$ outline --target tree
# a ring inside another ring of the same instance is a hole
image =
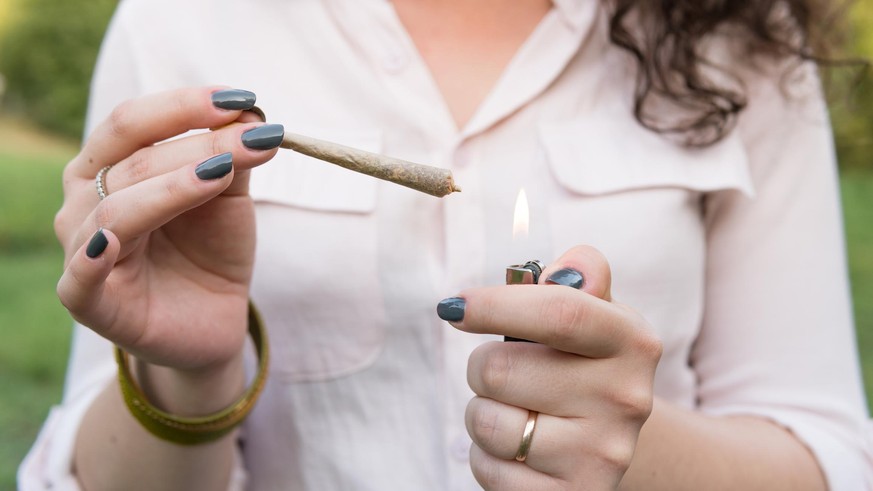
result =
[[[0,35],[0,72],[5,77],[7,86],[4,98],[4,109],[17,113],[35,121],[46,128],[72,136],[81,137],[91,74],[106,26],[116,4],[117,0],[90,0],[83,2],[64,0],[20,0],[9,7],[16,21],[8,23]]]

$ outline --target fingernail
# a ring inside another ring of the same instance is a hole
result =
[[[256,150],[268,150],[278,147],[282,141],[284,134],[284,127],[280,124],[267,124],[247,131],[242,134],[242,143],[248,148]]]
[[[228,174],[233,169],[232,160],[232,153],[228,152],[210,158],[198,165],[195,170],[197,177],[202,180],[211,180],[220,178]]]
[[[102,229],[104,228],[100,228],[94,234],[87,245],[86,252],[87,257],[91,258],[95,258],[102,254],[108,245],[108,240]]]
[[[576,270],[568,268],[564,268],[553,273],[547,278],[546,282],[550,284],[555,284],[567,286],[577,289],[581,288],[584,282],[583,276]]]
[[[457,296],[440,301],[437,307],[437,313],[440,318],[446,321],[453,322],[458,322],[463,320],[465,312],[466,300]]]
[[[211,95],[213,105],[221,109],[232,110],[246,110],[251,109],[254,105],[256,100],[256,96],[253,92],[237,89],[228,89],[215,92]]]

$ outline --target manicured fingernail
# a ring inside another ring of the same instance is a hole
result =
[[[198,178],[202,180],[211,180],[220,178],[228,174],[233,169],[232,160],[232,153],[228,152],[210,158],[197,166],[195,172]]]
[[[466,303],[465,299],[458,297],[452,297],[440,301],[437,307],[437,313],[440,318],[446,321],[453,322],[459,322],[463,320],[465,312]]]
[[[267,124],[247,131],[242,134],[242,143],[248,148],[256,150],[267,150],[275,148],[279,146],[284,136],[284,127],[280,124]]]
[[[100,228],[94,234],[87,245],[86,252],[87,257],[92,258],[96,258],[104,252],[108,244],[108,240],[102,229],[104,228]]]
[[[256,100],[256,96],[253,92],[237,89],[218,90],[212,94],[212,102],[215,107],[228,110],[246,110],[251,109],[254,105]]]
[[[550,284],[555,284],[567,286],[577,289],[581,288],[584,282],[583,276],[576,270],[568,268],[564,268],[553,273],[547,278],[546,282]]]

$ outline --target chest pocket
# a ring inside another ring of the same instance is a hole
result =
[[[252,296],[262,312],[271,339],[272,369],[277,381],[294,382],[326,380],[356,372],[372,364],[380,353],[385,333],[385,312],[378,280],[377,259],[377,223],[374,215],[378,186],[378,180],[287,150],[280,150],[275,159],[252,171],[250,191],[256,206],[258,237]],[[374,152],[381,151],[381,133],[370,132],[307,132],[311,136]]]
[[[614,296],[642,313],[660,335],[665,349],[663,360],[685,360],[696,333],[680,326],[698,326],[701,313],[706,263],[706,227],[700,197],[708,192],[740,192],[750,197],[754,194],[744,145],[735,131],[717,144],[701,149],[686,149],[635,123],[629,116],[623,120],[613,116],[593,117],[568,124],[546,125],[539,128],[539,136],[545,161],[544,167],[551,175],[553,195],[547,211],[556,255],[577,244],[591,244],[605,254],[611,266]]]
[[[641,244],[653,244],[663,240],[663,247],[682,248],[695,233],[698,239],[704,234],[700,196],[704,193],[729,190],[741,192],[751,198],[754,194],[745,148],[737,133],[733,132],[720,142],[705,148],[691,149],[680,146],[630,120],[591,116],[568,124],[542,125],[539,132],[548,171],[552,174],[554,190],[549,212],[555,247],[564,248],[580,243],[587,243],[603,248],[603,252],[636,257],[636,262],[648,259],[639,253]]]
[[[754,194],[744,147],[735,131],[714,145],[698,149],[685,148],[669,141],[664,137],[633,123],[612,121],[608,118],[599,121],[591,118],[565,125],[540,125],[540,137],[545,149],[549,166],[557,181],[568,190],[579,195],[598,195],[640,189],[666,187],[682,188],[702,192],[730,189],[738,190],[749,196]]]

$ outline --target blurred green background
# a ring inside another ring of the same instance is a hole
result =
[[[52,231],[53,216],[61,202],[60,174],[64,165],[75,154],[81,132],[90,74],[102,34],[115,4],[115,0],[90,0],[84,3],[67,0],[0,0],[0,213],[0,412],[0,490],[15,489],[15,469],[31,444],[51,405],[59,400],[67,356],[71,321],[55,297],[54,287],[62,268],[62,255]],[[845,83],[835,85],[832,108],[841,166],[844,205],[859,342],[869,397],[873,396],[873,158],[873,76],[868,76],[849,92]],[[849,48],[851,54],[873,58],[873,6],[870,0],[855,3],[850,13]],[[848,78],[851,72],[842,71],[835,78]]]

